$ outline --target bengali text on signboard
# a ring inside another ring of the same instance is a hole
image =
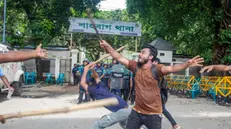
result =
[[[132,36],[141,36],[141,24],[136,23],[132,22],[127,22],[113,21],[105,20],[93,19],[95,23],[97,29],[100,35],[101,34],[110,34],[115,35]],[[94,29],[92,23],[91,25],[90,19],[78,18],[70,18],[70,23],[69,32],[74,32],[91,33],[96,33]]]

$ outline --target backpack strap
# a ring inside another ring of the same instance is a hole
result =
[[[133,73],[134,77],[139,68],[138,64],[136,64],[136,67],[134,72]]]
[[[160,77],[159,77],[157,72],[156,67],[155,65],[152,65],[151,69],[153,77],[158,81],[158,87],[161,88],[161,84],[163,80],[164,79],[160,79]]]
[[[158,81],[160,80],[158,74],[157,73],[156,66],[154,65],[152,65],[151,70],[152,73],[154,78]]]

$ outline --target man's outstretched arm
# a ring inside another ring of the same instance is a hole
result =
[[[99,42],[101,43],[100,44],[101,48],[102,48],[107,52],[116,60],[127,67],[128,67],[129,63],[129,60],[124,57],[113,48],[105,41],[103,40]]]
[[[0,63],[14,62],[23,61],[39,57],[40,58],[44,58],[48,55],[45,54],[47,54],[46,50],[42,49],[41,48],[42,45],[41,44],[35,49],[37,50],[27,51],[10,51],[7,53],[0,54]]]
[[[189,60],[184,63],[171,66],[163,66],[161,70],[161,71],[163,74],[167,74],[177,72],[185,69],[189,67],[199,66],[203,66],[199,63],[203,63],[204,61],[204,59],[199,56],[195,56],[195,57]]]
[[[209,72],[213,70],[218,71],[223,71],[224,72],[231,71],[231,66],[227,65],[210,65],[208,66],[204,66],[206,67],[202,68],[200,72],[202,73],[206,71]]]

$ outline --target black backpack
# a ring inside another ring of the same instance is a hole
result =
[[[152,68],[151,68],[153,76],[158,82],[158,87],[160,88],[160,92],[163,105],[164,104],[167,102],[168,98],[168,94],[167,81],[165,78],[165,77],[160,78],[157,73],[156,68],[156,66],[154,65],[152,65]],[[136,73],[138,70],[138,68],[139,70],[138,65],[134,74],[136,74]]]

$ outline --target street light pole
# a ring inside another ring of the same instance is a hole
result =
[[[5,37],[6,29],[6,0],[4,0],[4,15],[3,28],[3,32],[2,43],[5,43],[5,39],[6,35]]]

